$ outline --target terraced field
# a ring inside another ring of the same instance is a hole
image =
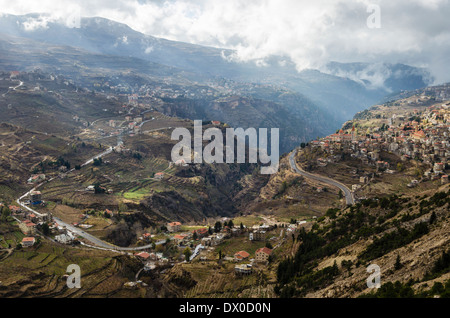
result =
[[[181,275],[183,270],[189,271],[191,279],[197,283],[191,288],[185,291],[182,297],[191,298],[237,298],[245,296],[250,297],[274,297],[272,288],[268,288],[266,283],[268,278],[261,272],[248,276],[235,276],[234,271],[234,264],[228,264],[222,267],[218,266],[215,262],[206,265],[199,263],[195,263],[184,265],[182,271],[181,266],[174,267],[171,271],[167,279],[169,280]]]
[[[0,297],[112,297],[123,289],[123,284],[132,277],[141,265],[134,259],[103,251],[95,251],[78,248],[69,248],[49,242],[45,242],[38,247],[13,252],[10,256],[0,262],[0,280],[3,284],[0,288]],[[67,268],[71,264],[78,264],[81,269],[81,289],[70,289],[66,286]]]
[[[22,240],[25,235],[21,232],[19,231],[17,227],[16,227],[9,224],[7,225],[2,225],[0,229],[0,248],[6,248],[4,249],[12,248],[16,247]]]

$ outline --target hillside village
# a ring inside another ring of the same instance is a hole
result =
[[[1,237],[0,252],[18,249],[33,252],[50,242],[58,246],[97,249],[129,256],[141,266],[141,272],[148,274],[171,269],[170,274],[196,266],[194,273],[209,270],[216,264],[225,270],[229,278],[258,279],[262,276],[269,276],[270,285],[274,283],[275,266],[289,253],[294,253],[295,238],[304,227],[309,227],[318,217],[300,221],[272,223],[262,219],[251,224],[233,224],[232,218],[212,218],[207,221],[184,224],[174,219],[170,222],[160,221],[133,234],[138,239],[126,248],[115,247],[112,240],[104,241],[106,229],[118,225],[124,218],[142,214],[142,205],[133,204],[133,209],[121,210],[117,207],[104,207],[105,203],[127,193],[111,181],[124,184],[113,170],[120,166],[113,166],[109,160],[102,161],[98,156],[83,169],[87,177],[81,185],[79,176],[70,176],[74,170],[63,159],[60,166],[49,171],[48,176],[35,167],[25,180],[28,188],[50,183],[54,179],[63,184],[72,178],[77,189],[68,190],[73,194],[89,197],[95,208],[73,209],[77,214],[74,222],[65,223],[53,217],[46,201],[53,207],[72,208],[51,189],[38,191],[35,187],[17,201],[18,205],[5,202],[0,204],[2,211],[10,210],[6,219],[10,224],[18,227],[20,231],[13,231],[15,239]],[[372,182],[375,174],[387,175],[399,173],[410,162],[420,162],[420,169],[414,179],[407,184],[411,189],[426,181],[435,181],[442,185],[447,184],[450,155],[450,103],[444,101],[436,104],[437,99],[445,97],[445,93],[438,93],[438,98],[427,95],[413,96],[405,102],[388,103],[363,112],[334,134],[303,144],[301,148],[320,149],[320,156],[314,159],[314,166],[323,167],[350,159],[360,162],[363,168],[354,170],[359,182],[350,184],[357,203],[366,200],[365,194],[358,192]],[[139,162],[143,155],[131,147],[133,139],[150,136],[155,139],[164,139],[157,132],[178,125],[189,125],[188,121],[168,116],[155,110],[164,98],[178,98],[188,94],[195,99],[193,93],[162,88],[141,87],[136,94],[134,88],[111,87],[94,85],[99,95],[116,101],[120,108],[112,112],[113,117],[106,117],[93,121],[75,115],[70,118],[81,131],[80,135],[87,142],[104,142],[112,147],[101,153],[116,157],[116,161],[132,158]],[[194,169],[182,162],[164,163],[155,171],[148,173],[144,182],[154,182],[156,186],[172,186],[174,180],[181,183],[184,190],[191,180],[175,176],[175,171],[179,168]],[[73,84],[61,77],[46,74],[42,79],[37,71],[32,74],[12,72],[2,80],[16,82],[20,80],[41,80],[69,87]],[[90,234],[103,233],[97,243],[105,244],[101,247],[79,234],[81,230]],[[94,184],[89,173],[105,168],[111,171],[99,173],[104,185]],[[38,92],[46,89],[39,86],[32,88],[23,85],[18,89]],[[216,88],[230,94],[228,83],[224,82]],[[134,288],[141,282],[137,279],[126,282],[126,286]],[[109,95],[103,88],[111,89],[119,95]],[[391,154],[399,160],[387,160],[385,154]],[[63,96],[56,92],[49,92],[62,101]],[[222,122],[213,120],[210,125],[221,126]],[[149,188],[143,188],[144,196],[149,194]],[[126,148],[122,139],[126,140],[131,146]],[[206,90],[199,93],[209,95],[212,91]],[[130,189],[140,189],[134,182]],[[262,87],[246,87],[250,91]],[[317,192],[324,190],[318,186]]]
[[[295,233],[306,221],[287,223],[276,223],[256,225],[249,227],[242,224],[234,226],[232,219],[224,218],[214,224],[214,228],[198,226],[185,226],[178,222],[170,222],[161,228],[161,232],[154,234],[147,232],[141,234],[135,248],[131,247],[125,249],[121,253],[134,257],[142,264],[144,272],[173,267],[177,264],[195,261],[206,262],[225,262],[229,264],[234,264],[234,272],[237,276],[254,274],[265,270],[271,259],[272,252],[283,244],[291,234]],[[31,249],[39,248],[45,238],[49,238],[59,245],[74,246],[81,244],[93,248],[92,243],[79,236],[73,229],[78,228],[86,230],[93,226],[83,223],[93,216],[84,214],[80,223],[73,223],[69,227],[48,214],[42,214],[26,207],[10,205],[8,218],[20,228],[21,234],[15,234],[20,240],[15,243],[9,241],[8,247]],[[44,204],[39,193],[32,191],[27,204],[35,207],[40,204]],[[235,241],[234,245],[251,247],[253,253],[242,250],[235,252],[222,247]],[[106,208],[104,217],[113,218],[114,213]],[[102,249],[120,252],[121,249],[111,245],[110,248]],[[127,286],[135,286],[137,282],[128,282]],[[0,203],[0,209],[6,208],[3,203]],[[246,243],[240,245],[241,241]]]
[[[428,180],[440,180],[441,184],[449,183],[448,171],[450,163],[450,103],[442,103],[421,109],[407,110],[403,109],[397,113],[394,112],[391,116],[381,115],[374,110],[370,118],[365,118],[366,122],[358,119],[346,123],[343,128],[334,134],[310,142],[311,148],[319,148],[327,155],[317,158],[317,166],[325,166],[330,163],[339,161],[343,154],[360,161],[364,166],[375,168],[376,172],[392,174],[403,169],[404,164],[412,160],[419,162],[424,166],[416,178],[407,185],[414,188],[418,183]],[[382,152],[393,154],[402,160],[394,167],[388,162],[379,159]],[[356,191],[369,182],[371,174],[363,172],[360,176],[360,184],[352,184],[352,191]]]

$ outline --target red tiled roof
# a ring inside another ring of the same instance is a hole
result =
[[[247,258],[251,255],[245,251],[240,251],[236,253],[235,252],[234,256],[239,259],[242,259]]]
[[[37,225],[32,222],[28,220],[26,220],[23,222],[27,227],[32,227]]]
[[[135,255],[140,257],[146,259],[150,257],[150,254],[146,252],[141,252],[137,254],[135,254]]]
[[[259,249],[258,249],[255,254],[262,252],[268,255],[270,255],[272,252],[272,250],[266,247],[264,247]]]
[[[204,234],[209,231],[208,230],[207,228],[202,228],[200,229],[195,230],[192,232],[195,232],[199,234]]]

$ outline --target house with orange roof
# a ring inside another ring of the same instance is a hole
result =
[[[259,249],[255,252],[255,261],[260,262],[267,262],[269,259],[270,254],[271,256],[272,251],[273,250],[266,247],[264,247]]]
[[[22,243],[21,243],[23,247],[30,247],[34,245],[36,241],[37,240],[33,237],[25,237],[22,239]]]
[[[426,136],[424,132],[425,131],[420,130],[415,132],[414,132],[412,136],[413,139],[416,140],[421,140],[426,138]]]
[[[151,238],[151,234],[149,233],[145,233],[142,235],[143,239],[149,240]]]
[[[172,222],[167,224],[167,228],[169,232],[176,232],[180,231],[181,227],[181,223],[179,222]]]
[[[237,262],[243,261],[248,259],[250,255],[248,252],[244,251],[240,251],[234,254],[234,261]]]
[[[177,244],[181,244],[186,242],[189,237],[189,235],[187,234],[178,234],[173,237],[173,238]]]
[[[9,209],[13,214],[18,214],[22,212],[22,208],[21,208],[17,206],[11,205],[10,204]]]
[[[200,229],[194,230],[193,233],[196,233],[197,237],[200,238],[206,237],[209,233],[207,228],[202,228]]]
[[[19,227],[24,234],[27,235],[34,235],[36,232],[36,224],[28,220],[25,220],[19,224]]]
[[[148,259],[150,256],[150,254],[146,252],[142,252],[135,254],[135,256],[144,261]]]

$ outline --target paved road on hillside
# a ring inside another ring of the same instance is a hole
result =
[[[62,221],[61,219],[54,217],[53,218],[60,226],[64,226],[70,231],[96,245],[103,248],[112,250],[123,251],[129,251],[142,250],[150,248],[153,244],[144,245],[146,246],[132,247],[119,247],[101,240],[98,238],[86,232],[79,228],[72,226],[72,225]],[[166,241],[159,241],[154,244],[159,245],[164,243]]]
[[[312,174],[299,169],[295,161],[295,156],[297,152],[296,148],[290,155],[289,160],[291,168],[296,172],[305,177],[339,188],[344,194],[346,199],[346,203],[349,205],[353,205],[355,202],[354,197],[351,191],[348,187],[341,183],[335,180],[322,176],[316,174]]]
[[[65,222],[58,218],[54,217],[53,218],[59,225],[64,226],[70,231],[92,243],[100,247],[111,250],[120,251],[129,251],[142,250],[150,248],[152,244],[136,247],[119,247],[103,241],[96,237],[88,233]],[[43,215],[37,211],[26,205],[21,200],[28,196],[31,191],[34,191],[44,184],[44,182],[35,187],[24,194],[18,199],[16,201],[19,205],[28,210],[34,213],[39,216]],[[105,151],[100,154],[93,157],[86,161],[82,166],[92,163],[94,158],[99,158],[104,156],[112,152],[112,146]],[[157,245],[163,244],[165,240],[154,243]],[[51,182],[54,178],[50,178],[47,182]],[[73,167],[69,172],[76,170]]]
[[[9,93],[11,89],[15,91],[15,90],[23,85],[23,83],[24,82],[20,81],[19,85],[14,87],[9,87],[7,92],[3,94],[2,93],[2,97],[3,97],[7,96],[5,95]]]

